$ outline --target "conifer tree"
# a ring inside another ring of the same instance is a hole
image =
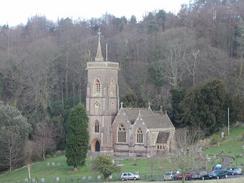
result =
[[[75,170],[78,166],[80,166],[84,165],[88,149],[89,134],[88,133],[88,119],[85,108],[83,105],[79,104],[73,108],[70,113],[68,119],[67,134],[65,155],[67,159],[67,163],[69,166],[73,166]]]

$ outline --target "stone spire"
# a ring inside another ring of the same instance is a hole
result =
[[[102,55],[101,45],[100,41],[101,37],[100,27],[98,33],[98,44],[97,51],[95,59],[95,61],[104,61],[104,59]]]

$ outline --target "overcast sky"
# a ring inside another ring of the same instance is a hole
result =
[[[6,0],[1,1],[0,18],[0,25],[7,24],[14,26],[22,23],[26,23],[29,17],[37,15],[43,16],[47,16],[47,19],[55,21],[59,18],[64,18],[69,17],[75,19],[88,19],[94,17],[98,18],[105,14],[105,13],[109,13],[117,17],[126,16],[128,19],[131,15],[135,15],[137,19],[141,19],[145,14],[151,11],[156,10],[163,9],[168,12],[168,11],[176,13],[180,10],[181,4],[188,3],[190,0],[67,0]]]

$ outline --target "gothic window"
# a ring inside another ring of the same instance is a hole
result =
[[[95,122],[95,133],[98,133],[99,131],[99,123],[97,119]]]
[[[118,142],[126,142],[126,130],[123,124],[120,124],[118,130]]]
[[[94,85],[94,93],[96,94],[100,94],[101,92],[101,84],[99,79],[96,79]]]
[[[143,143],[143,134],[141,128],[140,128],[138,129],[137,130],[137,135],[136,133],[137,137],[137,143]]]

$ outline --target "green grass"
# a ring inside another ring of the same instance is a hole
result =
[[[204,152],[206,154],[210,156],[210,157],[217,156],[216,161],[220,161],[218,160],[218,156],[221,157],[221,155],[227,155],[235,158],[235,160],[233,162],[233,166],[244,166],[244,142],[241,138],[244,133],[244,127],[240,127],[238,128],[234,128],[230,130],[230,135],[225,137],[222,141],[221,138],[219,142],[217,145],[211,146],[205,149]]]
[[[38,162],[33,163],[31,169],[31,176],[37,178],[39,181],[41,177],[46,179],[45,183],[55,183],[55,177],[60,177],[60,183],[73,183],[84,182],[89,182],[85,180],[81,181],[81,178],[91,176],[95,181],[98,174],[92,171],[91,165],[93,160],[88,159],[85,166],[81,167],[78,171],[74,172],[72,168],[67,166],[65,156],[61,156],[50,158],[44,161]],[[168,161],[162,158],[151,158],[153,159],[142,158],[138,159],[134,158],[129,159],[117,160],[116,163],[121,165],[121,171],[139,172],[143,179],[150,180],[152,179],[157,180],[161,180],[164,172],[173,168]],[[230,155],[236,157],[236,161],[234,163],[239,166],[239,165],[243,166],[244,162],[244,150],[242,147],[244,144],[244,142],[240,140],[241,136],[244,132],[244,127],[239,128],[235,128],[230,130],[230,135],[220,142],[219,145],[209,147],[204,150],[204,153],[212,157],[222,152],[225,155]],[[28,177],[27,167],[22,167],[10,173],[4,173],[0,174],[0,183],[24,183],[24,179]],[[114,178],[118,180],[119,173],[114,175]],[[212,164],[217,163],[212,160]]]
[[[81,167],[75,173],[72,168],[73,167],[68,167],[66,163],[65,156],[59,156],[57,157],[50,158],[44,161],[33,163],[31,167],[31,177],[39,179],[39,180],[44,177],[48,182],[53,182],[54,178],[58,177],[65,182],[72,182],[71,179],[77,180],[79,178],[86,176],[86,177],[91,176],[96,179],[98,174],[91,169],[92,160],[87,160],[85,166]],[[165,166],[161,166],[162,160],[158,158],[156,159],[131,159],[119,160],[118,162],[121,166],[121,171],[125,171],[138,172],[142,175],[144,179],[151,179],[150,175],[159,175],[154,179],[158,180],[162,178],[162,172]],[[28,177],[27,167],[23,167],[18,169],[17,169],[10,173],[6,173],[0,174],[0,183],[15,183],[20,182],[20,183],[24,182],[24,179]],[[114,174],[114,178],[118,180],[120,173]]]
[[[34,177],[41,178],[43,177],[51,180],[58,176],[62,178],[64,178],[70,176],[70,175],[75,176],[85,176],[90,175],[90,167],[89,162],[91,161],[87,161],[87,165],[83,167],[81,167],[77,172],[73,172],[71,168],[67,166],[64,156],[58,156],[60,157],[56,157],[45,160],[45,161],[33,163],[31,167],[31,176]],[[0,181],[1,183],[6,182],[16,182],[19,180],[24,180],[28,175],[27,167],[23,167],[21,168],[16,170],[10,173],[7,173],[0,175]]]

